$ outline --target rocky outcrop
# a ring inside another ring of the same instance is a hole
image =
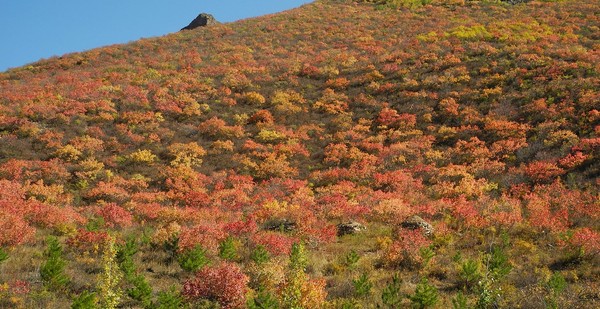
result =
[[[501,2],[507,3],[513,5],[519,4],[522,3],[526,3],[530,1],[531,0],[501,0]]]
[[[208,26],[219,23],[211,14],[203,13],[201,13],[187,26],[181,29],[182,30],[191,30],[200,27]]]
[[[272,219],[268,221],[263,225],[263,229],[273,231],[286,232],[290,232],[294,231],[297,227],[297,226],[296,222],[288,220],[289,219]]]
[[[365,226],[357,222],[353,221],[350,221],[345,223],[341,223],[337,225],[337,236],[341,236],[349,234],[354,234],[366,230]]]
[[[415,230],[419,229],[422,230],[424,236],[432,236],[434,232],[434,228],[431,224],[427,222],[419,216],[415,215],[414,215],[404,220],[400,225],[401,227],[405,229]]]

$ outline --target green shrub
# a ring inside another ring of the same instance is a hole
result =
[[[45,287],[52,289],[60,289],[66,285],[69,281],[68,277],[64,273],[66,262],[62,257],[62,248],[57,238],[51,235],[47,240],[47,248],[44,252],[44,256],[46,257],[46,261],[40,266],[40,274]]]
[[[93,309],[98,308],[96,294],[92,292],[86,291],[83,292],[73,299],[73,301],[71,307],[71,309]]]
[[[552,309],[560,307],[558,303],[559,295],[567,288],[567,283],[564,277],[560,273],[556,272],[552,274],[552,275],[546,283],[546,287],[550,294],[546,299],[547,307]]]
[[[362,275],[352,281],[354,286],[355,292],[358,297],[365,297],[369,295],[373,286],[372,282],[370,281],[367,273],[363,273]]]
[[[296,243],[292,247],[290,254],[287,274],[285,280],[285,285],[282,291],[282,302],[283,308],[301,308],[302,299],[303,293],[302,289],[307,279],[305,272],[305,270],[308,261],[304,245],[300,243]]]
[[[133,277],[133,278],[129,280],[132,283],[133,287],[127,290],[127,294],[134,300],[142,302],[145,308],[149,308],[152,303],[152,289],[151,287],[143,275],[138,275]]]
[[[358,262],[360,258],[360,257],[356,251],[355,250],[351,250],[344,258],[344,263],[348,268],[352,269],[356,268]]]
[[[431,246],[427,247],[423,247],[419,249],[421,258],[422,258],[422,263],[423,267],[426,267],[434,256],[435,256],[435,252],[433,250]]]
[[[461,292],[459,292],[452,300],[452,308],[455,309],[467,309],[469,308],[468,304],[468,300],[466,296]]]
[[[499,279],[507,275],[512,270],[512,266],[508,258],[503,249],[499,246],[494,246],[490,254],[488,254],[488,269],[493,277],[494,279]]]
[[[426,308],[434,306],[438,301],[438,292],[436,288],[428,283],[427,279],[423,278],[417,286],[414,294],[408,297],[412,302],[414,308]]]
[[[155,308],[158,309],[163,309],[184,308],[188,307],[184,304],[184,300],[180,293],[177,291],[175,287],[171,287],[169,290],[161,292],[158,295],[157,304]]]
[[[382,293],[382,297],[383,304],[391,308],[398,308],[402,300],[402,295],[400,292],[401,280],[397,274],[392,277],[392,281],[383,289]]]
[[[0,247],[0,264],[1,264],[8,259],[9,255],[8,254],[5,250],[5,249]]]
[[[131,278],[135,275],[136,269],[135,265],[133,261],[132,257],[137,251],[137,246],[134,240],[128,240],[125,244],[118,249],[117,253],[116,258],[122,271],[127,279]]]
[[[231,237],[227,237],[226,239],[222,241],[219,247],[219,256],[223,259],[227,260],[232,261],[236,260],[238,257],[236,245],[234,239]]]
[[[478,262],[474,260],[469,259],[462,263],[460,269],[459,276],[461,280],[463,285],[468,288],[472,288],[477,281],[481,278],[481,274],[479,264]]]
[[[256,264],[261,265],[269,261],[270,257],[270,255],[263,245],[257,245],[251,253],[251,257],[250,255],[251,260],[255,262]]]
[[[247,303],[249,309],[276,309],[280,308],[280,304],[276,297],[274,297],[271,293],[264,289],[260,289],[254,299],[249,300],[248,305]]]
[[[450,36],[455,37],[462,40],[476,40],[491,39],[492,35],[486,28],[485,26],[481,25],[475,25],[470,27],[468,26],[461,25],[452,29],[448,32],[446,32],[446,36]]]
[[[192,250],[185,251],[178,256],[178,262],[181,268],[187,271],[191,272],[196,271],[200,269],[204,266],[210,262],[206,256],[206,250],[201,247],[200,245],[196,245]]]

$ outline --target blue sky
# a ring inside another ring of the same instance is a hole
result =
[[[222,23],[286,10],[312,1],[304,0],[138,0],[1,0],[0,5],[0,72],[9,68],[18,67],[41,59],[118,43],[124,43],[144,37],[154,37],[177,31],[189,23],[200,13],[204,12],[212,14]]]

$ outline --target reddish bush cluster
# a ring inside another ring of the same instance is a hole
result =
[[[249,279],[242,271],[237,264],[224,262],[218,265],[205,267],[196,273],[195,277],[185,282],[183,286],[182,294],[189,299],[194,299],[203,298],[216,301],[225,309],[229,309],[244,308],[246,299],[247,286]]]

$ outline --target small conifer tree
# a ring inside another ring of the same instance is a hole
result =
[[[9,256],[8,253],[4,250],[5,249],[0,247],[0,264],[1,264],[8,259]]]
[[[248,308],[253,309],[277,309],[281,307],[277,299],[268,291],[263,288],[261,288],[256,296],[248,302]]]
[[[270,255],[263,245],[258,245],[252,252],[250,257],[256,264],[261,265],[269,261],[270,257]]]
[[[71,309],[93,309],[98,308],[97,301],[97,299],[95,293],[87,291],[85,291],[76,297],[75,297],[71,306]]]
[[[62,257],[62,247],[56,237],[50,236],[47,240],[47,248],[44,252],[44,256],[46,257],[46,261],[40,266],[40,274],[45,287],[51,289],[60,289],[66,285],[69,281],[68,277],[64,273],[64,268],[67,262]]]
[[[237,259],[237,251],[234,240],[232,237],[227,237],[226,239],[222,241],[219,247],[219,256],[223,259],[231,261],[233,261]]]
[[[417,286],[414,294],[408,297],[412,302],[414,308],[420,308],[418,309],[428,308],[434,306],[438,301],[438,292],[436,288],[428,283],[427,279],[423,278]]]
[[[191,272],[196,271],[200,269],[210,262],[206,256],[206,250],[201,247],[200,245],[196,245],[193,249],[186,251],[178,255],[178,262],[181,268],[187,271]]]
[[[370,281],[367,273],[363,273],[360,277],[357,278],[352,281],[354,286],[356,295],[360,297],[366,297],[371,293],[371,289],[373,286],[372,282]]]
[[[382,298],[383,304],[389,308],[398,308],[402,300],[402,296],[400,292],[401,279],[399,278],[398,274],[394,274],[392,278],[392,282],[387,285],[382,292]]]
[[[184,308],[188,308],[184,306],[184,302],[183,298],[179,292],[175,287],[171,287],[170,289],[159,293],[157,302],[156,309],[161,309]]]

